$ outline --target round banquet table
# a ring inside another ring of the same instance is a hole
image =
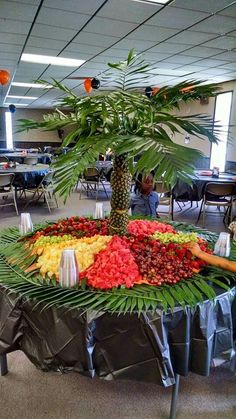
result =
[[[22,164],[18,164],[16,168],[12,168],[4,169],[1,165],[0,168],[0,174],[15,173],[15,177],[13,183],[17,191],[17,188],[22,188],[37,187],[45,175],[49,170],[49,165],[42,164],[30,165]]]
[[[173,385],[169,419],[175,419],[179,387],[180,376],[186,376],[190,371],[205,376],[209,375],[211,366],[217,366],[227,361],[231,361],[231,369],[236,372],[234,342],[235,337],[236,305],[236,286],[227,292],[219,293],[215,301],[207,300],[193,308],[188,307],[184,309],[177,307],[171,312],[164,313],[161,309],[151,312],[144,312],[139,317],[136,313],[119,315],[91,310],[86,312],[78,309],[69,310],[64,307],[49,307],[43,311],[43,304],[18,295],[2,284],[0,290],[0,372],[2,376],[8,373],[7,353],[21,349],[33,364],[44,371],[56,371],[67,372],[73,370],[91,378],[96,376],[104,380],[121,379],[136,380],[160,384],[166,387]]]
[[[20,152],[6,152],[4,153],[0,153],[0,157],[2,157],[3,156],[8,158],[10,162],[11,161],[15,161],[20,163],[24,163],[24,159],[27,158],[37,158],[39,163],[50,163],[52,155],[48,153],[29,153],[25,154],[25,155]]]
[[[196,173],[192,178],[192,186],[182,181],[178,181],[173,190],[174,198],[178,200],[182,199],[192,201],[200,201],[203,197],[206,184],[211,182],[224,183],[231,183],[235,184],[236,189],[236,176],[231,174],[223,173],[219,175],[219,178],[214,178],[211,176],[203,176]]]

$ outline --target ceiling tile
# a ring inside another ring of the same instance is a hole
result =
[[[42,48],[32,46],[28,45],[30,46],[26,46],[25,50],[24,48],[24,53],[35,54],[44,55],[53,56],[57,56],[60,52],[60,50],[52,48],[48,47],[50,48],[40,47]]]
[[[26,39],[26,35],[14,34],[9,33],[5,33],[1,31],[0,32],[0,36],[1,44],[12,44],[20,46],[24,47],[23,46],[23,45]]]
[[[143,54],[143,56],[147,61],[151,61],[149,60],[156,62],[161,61],[171,56],[171,54],[167,54],[155,52],[148,51]]]
[[[191,48],[184,52],[185,55],[188,55],[193,57],[206,58],[216,55],[225,51],[223,49],[213,48],[207,48],[207,47],[200,45],[202,46],[198,46]]]
[[[19,57],[19,54],[15,53],[7,52],[3,52],[1,49],[0,51],[0,63],[1,63],[5,60],[12,60],[17,61]]]
[[[231,1],[227,0],[186,0],[176,0],[171,4],[174,6],[192,10],[197,10],[210,13],[213,13],[219,10],[220,10],[229,4],[229,1],[231,4]]]
[[[234,62],[230,63],[228,63],[221,66],[218,68],[222,68],[231,70],[235,70],[236,68],[236,63]]]
[[[82,28],[84,24],[88,21],[89,17],[88,15],[81,14],[70,12],[63,12],[63,14],[60,10],[48,8],[46,7],[42,7],[37,18],[37,23],[41,23],[50,26],[53,22],[53,26],[57,26],[61,28],[67,28],[74,29],[78,31]]]
[[[110,35],[105,35],[99,34],[99,36],[95,33],[88,32],[84,30],[73,40],[73,42],[91,45],[94,46],[103,46],[104,48],[108,47],[118,41],[119,41],[119,37],[117,37]]]
[[[34,18],[37,11],[37,6],[22,3],[22,2],[15,3],[11,3],[6,0],[1,0],[0,15],[1,18],[8,19],[12,19],[31,22]]]
[[[0,28],[1,32],[5,32],[8,34],[20,34],[24,35],[28,34],[29,28],[30,30],[31,23],[29,22],[17,20],[1,18],[0,16]]]
[[[4,43],[0,43],[0,52],[3,52],[16,53],[20,54],[22,49],[22,45],[8,44]],[[2,42],[1,38],[1,34],[0,37],[0,39]]]
[[[185,44],[176,44],[167,42],[163,42],[149,49],[149,52],[160,52],[170,53],[172,54],[181,52],[189,48],[189,45]]]
[[[196,72],[200,72],[200,71],[205,69],[206,67],[198,65],[192,64],[188,65],[186,65],[177,67],[178,70],[183,68],[186,72],[187,73]]]
[[[227,36],[236,37],[236,29],[235,31],[229,32],[227,35]]]
[[[34,6],[39,6],[41,0],[23,0],[24,3],[27,4],[36,5]],[[10,3],[22,3],[22,1],[22,0],[6,0]]]
[[[184,29],[198,22],[208,16],[210,14],[200,12],[181,9],[174,7],[166,7],[159,12],[147,22],[147,24],[170,28]]]
[[[170,57],[166,59],[166,62],[175,63],[176,63],[176,68],[178,64],[190,64],[198,60],[197,59],[196,57],[191,57],[179,54],[180,55],[177,55]]]
[[[174,69],[180,66],[180,64],[172,63],[170,63],[166,61],[161,61],[163,62],[159,62],[155,65],[157,66],[157,71],[159,71],[159,69],[170,70]]]
[[[156,41],[156,43],[158,43],[176,34],[178,31],[177,29],[159,28],[156,26],[143,25],[137,29],[129,36],[130,40],[131,38],[135,40],[135,41],[139,40],[143,40]]]
[[[50,8],[58,9],[72,12],[77,13],[79,13],[91,15],[95,13],[98,8],[104,3],[104,0],[88,0],[84,1],[72,0],[44,0],[44,6]]]
[[[222,36],[214,40],[209,41],[204,44],[204,46],[217,48],[226,49],[231,49],[236,48],[236,37]]]
[[[52,39],[60,41],[60,40],[65,41],[69,41],[76,35],[77,31],[77,30],[74,29],[62,28],[56,26],[52,26],[41,24],[35,24],[31,33],[31,37],[32,36],[47,38]]]
[[[129,50],[135,47],[136,52],[140,52],[144,51],[149,48],[153,46],[157,42],[153,41],[144,41],[140,40],[136,43],[133,39],[131,39],[128,37],[126,37],[126,38],[117,43],[114,47],[114,49],[119,48]],[[132,34],[131,35],[132,37]]]
[[[121,37],[126,35],[131,31],[137,26],[137,24],[126,22],[115,20],[98,17],[94,17],[91,22],[90,21],[86,27],[86,31],[91,32],[98,34],[109,35]]]
[[[229,70],[222,69],[216,68],[209,68],[204,70],[203,70],[199,73],[205,75],[206,74],[210,76],[213,75],[222,75],[230,72],[229,71]]]
[[[200,31],[217,34],[226,34],[227,32],[235,30],[236,24],[236,19],[225,16],[219,15],[215,15],[210,17],[204,21],[195,25],[192,29],[195,31]]]
[[[45,38],[30,36],[30,37],[27,43],[27,46],[33,47],[44,48],[46,43],[47,48],[50,48],[58,51],[58,52],[62,50],[67,44],[67,42],[60,41],[52,39],[48,38],[50,39],[45,40]]]
[[[217,67],[222,65],[227,64],[227,61],[221,60],[220,59],[218,60],[219,55],[218,54],[217,59],[212,58],[199,60],[199,61],[195,63],[196,65],[208,67]]]
[[[235,52],[233,51],[227,51],[229,52],[225,52],[221,54],[217,55],[217,59],[221,60],[236,61],[236,50]]]
[[[225,16],[233,17],[236,17],[236,5],[234,2],[234,4],[228,7],[220,12],[218,13]]]
[[[235,79],[236,79],[236,71],[231,72],[227,73],[227,77],[231,77]]]
[[[152,15],[160,10],[162,6],[158,5],[151,4],[149,5],[142,3],[137,2],[133,2],[129,0],[111,0],[105,4],[103,8],[99,11],[98,16],[125,21],[137,23],[141,23]]]
[[[64,52],[73,52],[73,53],[78,55],[79,58],[80,54],[84,54],[85,53],[91,55],[95,55],[100,53],[103,51],[104,47],[94,46],[80,43],[80,44],[73,42],[72,42],[64,49],[63,53],[64,55]]]
[[[215,35],[204,32],[201,32],[203,33],[187,30],[178,34],[171,38],[172,39],[167,42],[179,43],[183,44],[196,45],[200,44],[216,37]]]

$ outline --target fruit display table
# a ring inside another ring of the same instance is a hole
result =
[[[160,384],[166,387],[174,385],[170,418],[175,418],[179,381],[179,377],[188,375],[189,371],[205,376],[209,375],[211,366],[216,366],[226,361],[232,361],[234,355],[233,320],[236,314],[236,288],[232,284],[227,291],[216,285],[220,283],[220,271],[211,277],[215,284],[203,289],[206,293],[212,291],[208,298],[200,298],[201,294],[194,287],[198,285],[201,290],[203,276],[185,280],[191,282],[191,287],[201,301],[195,304],[182,301],[173,305],[167,288],[176,289],[176,300],[180,291],[181,278],[175,273],[179,283],[173,283],[169,273],[162,273],[163,283],[157,274],[156,285],[152,266],[150,275],[144,271],[142,278],[146,278],[143,283],[130,285],[123,270],[123,278],[128,288],[120,287],[102,291],[99,287],[98,278],[101,273],[97,267],[98,261],[104,264],[107,248],[115,254],[120,244],[115,237],[109,239],[106,235],[106,221],[95,222],[78,218],[74,220],[73,241],[68,234],[68,229],[71,225],[71,220],[48,226],[22,241],[14,228],[2,234],[0,252],[0,337],[1,375],[7,374],[7,353],[21,349],[33,364],[45,371],[75,371],[92,378],[96,376],[105,380],[118,379],[136,380]],[[149,228],[158,243],[150,244],[148,238],[140,251],[146,251],[148,246],[161,246],[158,251],[163,252],[163,246],[159,244],[164,240],[164,252],[170,253],[177,252],[173,262],[176,267],[181,259],[183,275],[191,275],[190,267],[196,267],[197,260],[190,260],[182,244],[184,236],[176,232],[172,233],[172,226],[165,227],[157,222],[154,227],[159,229],[153,232],[153,225],[131,222],[129,229],[130,236],[125,239],[125,245],[131,240],[129,244],[134,256],[133,263],[137,260],[137,242],[134,237],[138,229],[139,241],[143,230]],[[92,290],[84,284],[82,288],[66,289],[53,282],[53,270],[55,266],[51,264],[52,258],[57,258],[56,249],[63,246],[62,240],[70,240],[70,245],[77,249],[87,252],[86,261],[79,259],[84,266],[87,278],[92,284]],[[22,251],[27,261],[27,251],[31,252],[30,263],[34,270],[28,268],[22,271]],[[136,278],[136,270],[127,258],[126,266],[131,272],[129,278]],[[47,269],[51,278],[41,277],[34,273],[39,268],[44,276]],[[187,302],[191,294],[183,287],[183,299]],[[97,254],[92,263],[91,247],[96,245]],[[107,275],[103,269],[104,282],[102,286],[108,288]],[[222,279],[233,279],[233,274],[222,274]],[[164,307],[161,298],[164,294],[169,304]],[[95,241],[98,228],[104,235],[99,237],[99,241]],[[129,249],[125,247],[124,257],[128,258]],[[171,244],[167,243],[172,234],[175,235]],[[89,236],[81,239],[82,231]],[[51,260],[47,254],[53,249]],[[78,293],[83,296],[83,300],[78,300]],[[210,233],[205,232],[205,236],[211,239]],[[116,271],[120,269],[117,258]],[[20,259],[21,269],[16,269]],[[77,244],[76,233],[80,236]],[[97,278],[93,276],[96,268]],[[155,308],[150,305],[156,301]],[[168,232],[159,233],[167,228]],[[31,245],[24,248],[26,242]],[[138,251],[138,258],[143,257]],[[89,299],[90,308],[86,305]],[[163,269],[159,263],[159,270]]]

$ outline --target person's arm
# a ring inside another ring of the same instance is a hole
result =
[[[236,262],[232,261],[229,260],[215,255],[209,254],[201,250],[198,244],[192,242],[187,245],[187,247],[193,255],[197,257],[202,260],[208,264],[213,265],[220,268],[233,272],[236,272]]]

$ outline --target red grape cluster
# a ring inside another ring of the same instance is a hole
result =
[[[194,270],[200,269],[202,262],[193,258],[190,252],[183,246],[177,244],[171,243],[164,245],[158,241],[147,238],[141,242],[138,240],[132,239],[130,244],[132,253],[133,253],[143,279],[149,283],[155,285],[162,285],[163,283],[174,284],[180,281],[180,280],[189,278],[193,276]]]

